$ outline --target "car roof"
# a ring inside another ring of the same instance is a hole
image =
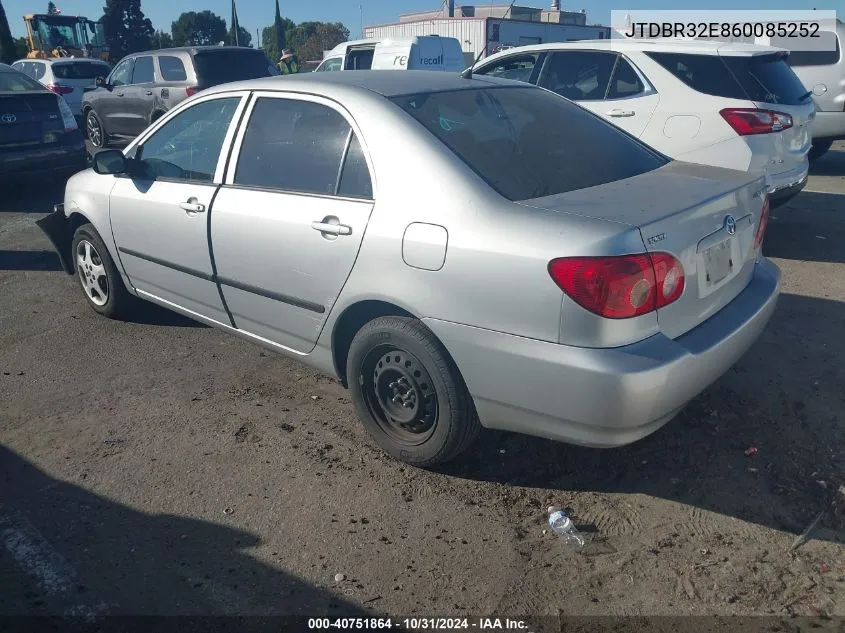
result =
[[[38,58],[24,58],[16,60],[14,63],[29,62],[38,62],[50,64],[62,64],[82,62],[85,63],[91,63],[108,64],[105,61],[94,58],[84,58],[69,57],[65,58],[50,58],[46,59]]]
[[[569,42],[555,42],[511,48],[491,56],[482,61],[496,57],[522,52],[529,52],[555,50],[584,49],[615,51],[631,51],[681,53],[707,55],[736,56],[752,56],[782,52],[789,52],[785,49],[758,44],[675,38],[642,39],[634,38],[605,40],[585,40]]]
[[[262,53],[262,49],[240,46],[200,45],[202,46],[191,46],[175,47],[159,49],[155,49],[137,52],[126,55],[126,57],[135,57],[145,55],[156,55],[177,53],[180,52],[193,53],[209,51],[229,51],[233,50],[257,52]]]
[[[20,72],[5,63],[4,63],[0,63],[0,72]]]
[[[225,84],[204,90],[202,95],[239,90],[266,90],[271,91],[286,90],[327,94],[350,89],[375,93],[388,98],[403,95],[411,94],[497,87],[515,87],[537,89],[530,84],[518,83],[509,80],[475,75],[470,79],[465,79],[458,73],[439,71],[409,70],[361,70],[345,72],[305,73],[292,75],[267,77]]]
[[[351,47],[368,46],[375,46],[382,43],[389,44],[411,44],[415,43],[421,39],[427,39],[441,37],[435,34],[429,35],[415,35],[393,36],[374,38],[361,39],[342,42],[326,53],[326,59],[330,55],[339,52],[344,51]],[[453,38],[445,37],[441,39],[451,39]]]

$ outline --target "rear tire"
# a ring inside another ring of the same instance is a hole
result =
[[[89,109],[85,118],[85,136],[94,147],[98,149],[102,149],[108,146],[110,139],[97,115],[93,109]]]
[[[415,466],[430,467],[452,460],[467,448],[477,436],[481,428],[472,399],[457,368],[440,341],[416,318],[388,316],[377,318],[364,325],[356,334],[350,347],[347,366],[347,378],[357,413],[365,428],[380,447],[394,458]]]
[[[88,303],[98,313],[108,318],[117,319],[129,314],[134,304],[134,298],[127,290],[106,246],[94,228],[89,222],[78,227],[73,236],[71,255],[76,275]]]
[[[828,152],[833,144],[833,140],[821,140],[819,141],[814,141],[808,154],[808,159],[810,162],[814,162]]]

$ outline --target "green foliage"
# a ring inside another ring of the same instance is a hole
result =
[[[214,45],[227,39],[227,25],[224,19],[208,10],[198,12],[192,11],[182,13],[178,19],[170,25],[174,46]]]
[[[110,49],[110,57],[112,62],[118,61],[128,54],[152,49],[152,39],[155,31],[150,20],[144,16],[141,6],[141,0],[107,0],[104,9],[104,14],[100,21],[104,26],[106,42]]]
[[[153,34],[152,41],[152,48],[156,49],[169,48],[173,46],[173,39],[170,33],[162,31],[158,31]]]
[[[2,0],[0,0],[0,62],[7,63],[13,63],[17,58],[17,51],[14,39],[12,37],[5,11],[2,4]]]
[[[237,46],[251,46],[252,42],[252,38],[249,32],[243,27],[239,26],[238,31]],[[229,28],[226,41],[230,45],[236,45],[236,41],[233,28]]]
[[[324,52],[349,39],[349,30],[341,23],[305,22],[298,25],[286,18],[281,18],[284,26],[286,46],[291,49],[301,62],[322,60]],[[262,35],[262,47],[271,61],[277,63],[282,52],[276,45],[276,24],[263,28]]]

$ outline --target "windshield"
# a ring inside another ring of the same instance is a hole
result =
[[[53,16],[49,17],[39,17],[33,18],[32,23],[33,28],[36,33],[42,49],[51,49],[59,47],[81,49],[84,45],[84,34],[80,33],[80,23],[73,18],[63,18]]]
[[[45,91],[45,89],[41,84],[27,76],[17,71],[9,72],[0,71],[0,92],[16,92],[31,91],[35,90],[40,91]]]
[[[75,62],[66,62],[62,63],[53,63],[52,68],[54,76],[58,79],[95,79],[100,76],[105,77],[109,75],[111,69],[106,63]]]
[[[499,88],[495,89],[473,89],[396,97],[391,99],[441,141],[499,193],[510,200],[519,201],[577,190],[631,177],[656,169],[666,164],[668,160],[617,128],[577,105],[549,92],[533,88]]]
[[[271,63],[263,51],[255,50],[236,50],[221,48],[220,50],[200,51],[195,54],[194,61],[198,78],[203,85],[210,86],[235,81],[253,79],[270,76],[280,75],[279,69]]]

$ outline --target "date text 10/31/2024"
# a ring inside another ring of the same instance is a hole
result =
[[[308,630],[329,630],[333,629],[350,630],[388,630],[396,628],[406,630],[510,630],[531,633],[527,623],[519,619],[485,617],[479,618],[431,618],[416,617],[399,619],[385,618],[308,618]]]

